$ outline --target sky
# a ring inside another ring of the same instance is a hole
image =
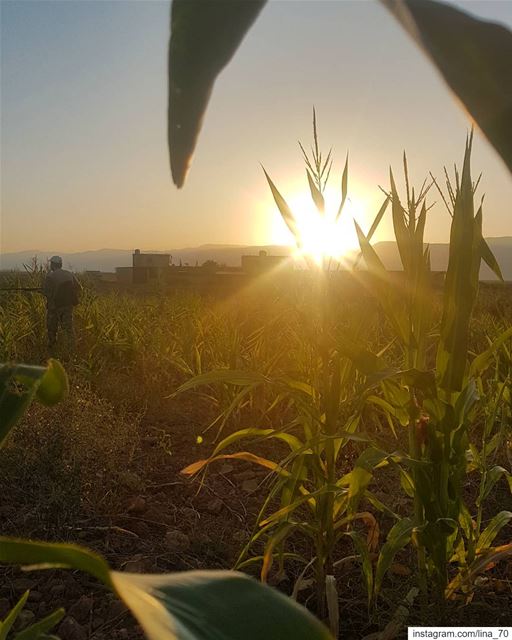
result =
[[[367,231],[383,199],[379,186],[387,187],[390,165],[400,177],[403,149],[407,152],[413,184],[420,185],[430,170],[440,178],[443,166],[462,162],[465,137],[470,124],[432,66],[377,1],[275,0],[264,8],[234,58],[217,80],[185,188],[177,190],[171,182],[166,135],[167,83],[166,74],[170,4],[159,0],[1,0],[0,172],[1,184],[0,251],[36,250],[69,252],[108,248],[159,250],[213,243],[232,244],[263,244],[292,242],[272,200],[261,166],[265,167],[284,196],[298,209],[311,207],[298,139],[309,145],[312,135],[312,107],[316,108],[321,146],[327,151],[333,146],[334,160],[328,200],[336,207],[345,155],[349,151],[349,201],[341,226],[346,247],[355,244],[352,217]],[[474,135],[473,174],[483,173],[480,193],[485,193],[484,232],[487,237],[512,235],[512,181],[503,163],[480,133]],[[512,1],[453,2],[471,13],[512,27]],[[431,242],[448,241],[450,216],[439,202],[430,211],[425,238]],[[388,215],[375,236],[376,240],[392,239],[392,226]],[[431,202],[440,200],[432,191]]]

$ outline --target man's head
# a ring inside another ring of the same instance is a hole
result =
[[[53,271],[62,268],[62,258],[59,256],[52,256],[50,259],[50,269]]]

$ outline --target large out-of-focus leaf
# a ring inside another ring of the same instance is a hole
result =
[[[448,84],[500,154],[512,171],[512,33],[504,26],[475,18],[449,5],[431,0],[380,0],[427,53]],[[234,54],[244,36],[265,4],[266,0],[173,0],[171,19],[171,37],[169,51],[169,81],[168,134],[173,181],[179,188],[183,185],[215,79]]]
[[[169,50],[169,68],[168,137],[173,181],[179,188],[183,185],[195,146],[202,121],[216,77],[231,59],[246,33],[264,5],[266,0],[173,0],[171,16],[171,34]]]
[[[67,376],[62,366],[58,361],[50,359],[46,367],[20,364],[0,364],[0,445],[35,397],[43,404],[52,405],[62,400],[69,390]]]
[[[437,67],[452,90],[458,97],[512,171],[512,33],[504,26],[474,18],[468,14],[447,4],[430,0],[381,0],[406,30],[426,52]]]
[[[73,545],[36,543],[0,538],[0,563],[37,564],[42,568],[63,567],[79,569],[90,573],[111,587],[129,607],[150,640],[262,640],[280,640],[291,638],[295,640],[332,640],[328,630],[307,610],[277,590],[264,585],[241,573],[228,571],[194,571],[162,575],[142,575],[111,571],[103,559],[85,549]]]

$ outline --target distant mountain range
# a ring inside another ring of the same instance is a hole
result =
[[[100,250],[72,253],[40,251],[36,250],[0,254],[0,270],[22,269],[36,258],[39,263],[45,263],[50,256],[57,254],[63,256],[64,266],[78,272],[89,270],[113,272],[116,267],[132,266],[132,250],[101,249]],[[255,255],[262,249],[270,255],[290,255],[292,251],[291,247],[276,245],[255,246],[208,244],[195,247],[154,252],[158,253],[170,253],[173,263],[193,266],[200,265],[209,260],[229,266],[240,266],[242,255]],[[512,281],[512,237],[486,238],[489,245],[500,265],[505,280]],[[374,244],[376,250],[387,268],[393,270],[401,270],[401,265],[395,241],[385,241]],[[432,269],[438,271],[446,270],[448,259],[448,244],[434,243],[430,245]],[[495,277],[484,264],[480,274],[481,280],[491,280]]]

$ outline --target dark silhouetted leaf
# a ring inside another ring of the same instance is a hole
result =
[[[203,116],[207,106],[216,77],[231,59],[246,33],[264,5],[266,0],[173,0],[171,16],[171,36],[169,50],[169,82],[168,137],[173,181],[179,188],[183,185],[196,143]]]
[[[512,171],[512,33],[504,26],[477,19],[449,5],[431,0],[381,0],[407,31],[424,49],[440,71],[448,85],[458,97]]]

